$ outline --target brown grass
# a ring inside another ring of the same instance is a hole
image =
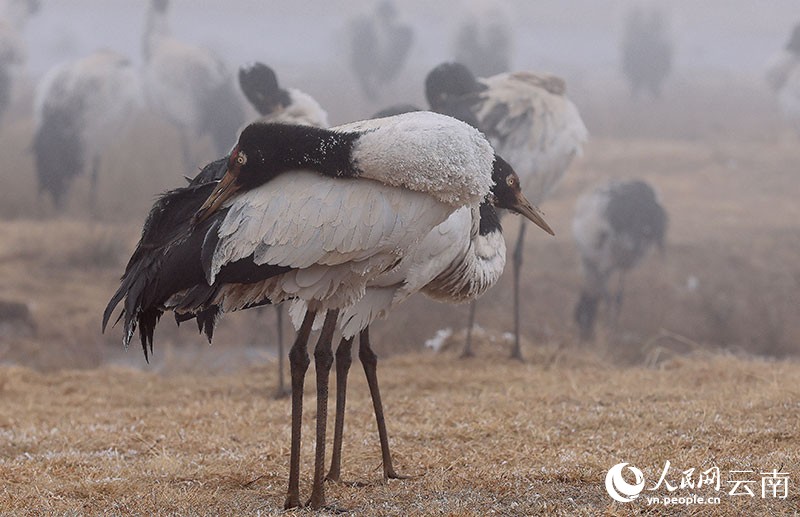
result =
[[[381,485],[379,448],[366,386],[357,364],[352,373],[345,436],[344,479],[370,483],[364,487],[329,485],[328,500],[361,515],[514,515],[551,514],[572,515],[664,513],[639,501],[626,506],[612,502],[603,489],[604,475],[612,465],[624,461],[639,466],[653,483],[668,459],[675,469],[719,467],[724,472],[739,469],[788,471],[794,484],[800,476],[797,407],[800,366],[793,362],[769,362],[701,351],[659,363],[656,368],[616,367],[590,351],[576,349],[540,356],[523,365],[481,348],[479,360],[456,360],[453,355],[411,354],[386,360],[379,365],[396,468],[414,478]],[[26,368],[8,366],[0,370],[0,393],[5,401],[0,414],[0,474],[6,487],[0,494],[0,512],[5,513],[270,514],[279,512],[285,495],[289,438],[289,402],[270,398],[275,370],[269,365],[226,375],[156,375],[117,367],[41,374]],[[793,485],[789,500],[737,498],[722,493],[720,506],[688,508],[696,514],[793,514],[800,500]],[[302,492],[307,498],[311,474],[314,406],[313,375],[308,375],[302,468]]]

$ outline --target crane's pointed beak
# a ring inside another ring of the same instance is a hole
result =
[[[220,208],[225,201],[229,199],[242,188],[237,182],[238,174],[238,169],[228,169],[214,190],[194,215],[192,219],[192,224],[195,225],[203,222]]]
[[[509,209],[522,215],[551,235],[555,237],[555,233],[544,219],[541,211],[530,203],[521,193],[519,193],[516,200],[515,204],[509,208]]]

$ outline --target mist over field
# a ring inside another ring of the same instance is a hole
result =
[[[373,0],[171,0],[167,16],[172,37],[220,60],[219,76],[235,87],[232,101],[243,125],[258,115],[238,88],[237,69],[256,60],[270,65],[283,88],[296,88],[316,98],[332,126],[370,117],[379,110],[403,103],[426,109],[425,77],[438,64],[465,56],[465,34],[478,33],[469,23],[497,21],[508,70],[545,72],[563,78],[590,136],[554,191],[540,205],[556,237],[528,226],[520,291],[523,365],[510,360],[513,320],[511,260],[520,217],[502,217],[509,258],[502,278],[477,304],[474,359],[458,359],[465,341],[469,305],[442,305],[418,293],[371,327],[372,343],[387,371],[387,417],[401,466],[422,479],[392,482],[373,493],[388,506],[370,508],[371,488],[334,488],[334,497],[357,511],[382,515],[444,512],[449,514],[617,512],[601,486],[608,467],[625,459],[655,470],[669,457],[677,464],[771,469],[781,456],[797,483],[797,390],[785,383],[800,376],[800,108],[800,92],[773,89],[767,75],[800,19],[797,0],[512,0],[396,0],[396,18],[413,33],[407,54],[370,86],[355,71],[351,40],[359,17],[373,16],[384,2]],[[269,398],[276,380],[277,332],[272,308],[257,308],[222,316],[211,347],[192,321],[178,327],[167,312],[155,331],[154,356],[146,364],[137,337],[124,350],[121,324],[100,332],[103,310],[116,289],[152,204],[162,192],[184,186],[207,163],[221,157],[214,134],[195,128],[183,134],[164,111],[142,97],[122,128],[98,130],[97,182],[92,183],[91,157],[65,188],[61,208],[38,182],[34,155],[40,123],[34,110],[37,88],[55,67],[105,49],[126,57],[136,78],[144,77],[143,36],[149,2],[128,0],[44,0],[25,23],[2,25],[5,8],[23,0],[0,0],[0,70],[9,78],[8,103],[0,119],[0,395],[17,401],[0,414],[0,479],[13,475],[15,489],[0,495],[0,513],[25,511],[27,496],[50,513],[106,511],[127,513],[190,512],[201,506],[223,515],[281,509],[288,453],[288,403]],[[624,278],[624,300],[616,317],[606,303],[600,306],[593,340],[581,340],[573,314],[585,281],[571,227],[579,196],[606,181],[642,179],[655,189],[669,219],[662,252],[653,247]],[[344,465],[370,480],[379,461],[365,384],[359,379],[354,404],[354,460]],[[655,86],[630,78],[658,61],[632,33],[632,18],[651,16],[667,62]],[[135,469],[157,472],[170,482],[146,485],[152,499],[171,500],[172,507],[149,506],[113,479],[133,479],[148,484]],[[794,490],[788,501],[721,506],[721,513],[787,513],[799,503]],[[8,66],[3,55],[5,27],[10,27],[25,55]],[[214,441],[205,443],[203,423],[222,411],[231,428],[213,424]],[[72,420],[68,408],[47,406],[62,395],[84,416]],[[52,473],[33,490],[24,481],[41,469]],[[741,386],[752,403],[748,409],[732,401]],[[252,429],[253,423],[276,431],[267,441]],[[632,421],[641,427],[636,440],[625,439]],[[291,345],[295,330],[285,323],[284,344]],[[652,405],[665,422],[639,412]],[[447,445],[434,454],[426,451],[436,439]],[[105,489],[83,484],[87,472]],[[58,172],[70,157],[52,156]],[[73,447],[71,437],[90,433],[91,437]],[[49,432],[65,421],[63,438]],[[127,458],[99,453],[126,449]],[[497,65],[498,59],[488,58],[473,65]],[[160,401],[158,389],[174,393]],[[96,431],[99,419],[111,431]],[[224,494],[211,502],[208,490]],[[129,394],[150,390],[141,400]]]

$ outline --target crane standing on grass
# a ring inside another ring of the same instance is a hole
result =
[[[592,339],[598,306],[601,300],[606,300],[612,311],[615,322],[621,308],[625,273],[638,264],[652,245],[656,245],[662,250],[667,224],[667,216],[654,191],[647,183],[639,180],[623,181],[612,181],[593,189],[582,196],[577,203],[573,226],[573,233],[581,259],[584,281],[579,302],[575,306],[574,316],[580,330],[581,340]],[[608,291],[608,283],[614,272],[619,272],[619,286],[616,294],[612,296]]]
[[[88,164],[90,168],[90,206],[95,210],[100,159],[109,146],[120,138],[120,134],[129,128],[132,117],[143,105],[138,73],[127,58],[112,51],[105,50],[96,52],[84,58],[57,66],[47,73],[37,89],[34,106],[36,126],[32,148],[34,154],[39,193],[48,192],[58,210],[64,207],[69,189],[75,178],[84,172]]]
[[[477,207],[483,200],[522,213],[547,229],[546,224],[522,195],[517,176],[476,130],[455,120],[426,112],[351,124],[328,130],[299,126],[256,124],[245,129],[225,165],[226,171],[220,182],[193,184],[167,194],[158,201],[147,220],[141,240],[128,265],[120,287],[104,312],[104,326],[114,309],[124,298],[125,342],[129,342],[138,326],[145,354],[152,350],[154,326],[165,309],[172,309],[179,319],[195,318],[210,337],[218,313],[296,298],[305,302],[307,310],[290,355],[292,378],[292,444],[287,508],[299,506],[299,454],[304,376],[309,363],[305,345],[317,314],[326,314],[315,355],[317,370],[317,432],[314,485],[310,504],[317,509],[324,504],[323,478],[328,377],[333,358],[331,340],[334,328],[340,325],[346,340],[367,327],[384,297],[380,295],[358,308],[371,289],[382,290],[381,278],[387,279],[434,229],[463,207]],[[453,293],[459,290],[455,269],[441,274],[441,289]],[[424,268],[409,272],[423,279]],[[440,250],[452,254],[450,245]]]
[[[443,63],[429,72],[425,84],[427,100],[434,111],[450,115],[471,124],[485,134],[498,154],[506,159],[520,176],[523,192],[535,204],[541,204],[558,184],[575,156],[580,155],[589,134],[575,106],[567,97],[565,82],[561,78],[547,74],[524,72],[499,74],[485,79],[476,79],[470,70],[461,63]],[[523,220],[520,227],[513,255],[514,295],[514,345],[511,356],[521,360],[519,286],[526,226]],[[463,356],[472,356],[471,339],[475,310],[475,301],[470,310],[468,334]]]

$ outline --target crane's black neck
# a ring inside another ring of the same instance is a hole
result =
[[[326,176],[339,178],[356,177],[360,174],[352,155],[354,144],[361,135],[357,133],[346,133],[308,126],[269,123],[251,125],[243,131],[237,149],[245,153],[248,162],[241,167],[240,182],[244,188],[253,188],[263,184],[280,174],[294,170],[311,170]]]
[[[484,236],[494,232],[502,232],[499,214],[493,205],[491,205],[488,201],[484,201],[479,207],[480,218],[479,231],[479,235]]]

